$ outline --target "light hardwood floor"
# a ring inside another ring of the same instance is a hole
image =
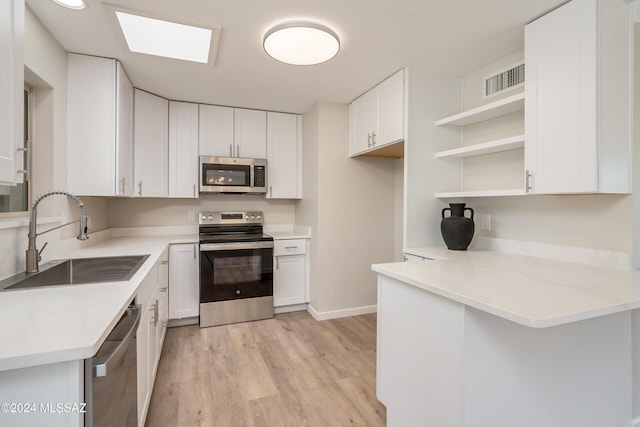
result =
[[[376,340],[376,315],[372,314],[317,322],[305,311],[277,315],[272,319],[199,329],[198,325],[170,328],[166,336],[146,423],[148,427],[195,426],[238,427],[359,426],[384,426],[386,421],[386,408],[377,401],[375,394]]]

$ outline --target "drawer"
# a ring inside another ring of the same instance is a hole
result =
[[[274,240],[274,256],[288,255],[305,254],[306,252],[306,239],[290,239],[286,240]]]

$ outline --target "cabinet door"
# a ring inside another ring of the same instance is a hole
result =
[[[116,60],[75,54],[67,54],[67,186],[70,192],[80,195],[101,196],[116,196]]]
[[[23,96],[24,80],[23,44],[24,28],[24,0],[4,0],[0,5],[0,57],[3,69],[0,81],[0,185],[14,185],[22,180],[16,170],[21,169],[20,163],[22,158],[17,149],[23,146],[23,120],[24,100]]]
[[[214,156],[233,157],[234,132],[234,113],[233,108],[229,107],[206,105],[200,104],[199,109],[199,155]]]
[[[274,306],[281,306],[306,303],[305,286],[305,255],[289,255],[287,256],[279,256],[275,257],[276,263],[276,267],[274,271]]]
[[[380,84],[377,88],[377,96],[378,118],[377,116],[378,131],[373,141],[374,146],[378,146],[399,141],[404,139],[404,70],[401,70]]]
[[[574,0],[529,24],[525,28],[525,61],[527,82],[525,86],[525,123],[526,135],[525,158],[526,169],[531,173],[532,193],[568,193],[597,191],[597,113],[596,109],[597,93],[597,0]]]
[[[198,160],[198,104],[171,101],[169,105],[169,197],[197,198]]]
[[[176,319],[199,316],[199,290],[198,273],[199,269],[198,254],[198,244],[179,244],[170,246],[169,293],[169,319]]]
[[[149,350],[150,346],[150,330],[151,326],[150,319],[152,317],[148,309],[143,312],[136,334],[137,360],[137,367],[138,425],[143,427],[150,399],[151,391],[149,381],[151,369],[150,356]]]
[[[157,357],[157,363],[159,360],[165,337],[168,323],[168,309],[169,279],[169,249],[167,248],[161,256],[158,268],[158,299],[159,303],[158,312],[158,328]]]
[[[267,157],[266,140],[266,111],[242,109],[235,108],[234,111],[234,139],[235,143],[233,156],[237,157],[265,159]]]
[[[350,133],[350,155],[355,155],[364,152],[373,148],[373,141],[377,136],[377,98],[376,89],[374,88],[357,99],[353,101],[349,107],[350,121],[351,130]]]
[[[134,101],[135,112],[134,131],[134,144],[136,195],[144,197],[166,197],[168,193],[168,101],[155,95],[136,89]]]
[[[117,185],[116,194],[123,196],[133,196],[133,128],[134,90],[121,64],[116,61],[116,83],[117,87],[116,98],[116,168]]]
[[[300,198],[299,191],[301,186],[299,182],[300,172],[300,153],[301,145],[299,139],[300,132],[298,128],[300,120],[299,116],[291,114],[267,112],[267,131],[268,191],[267,198],[278,198],[291,199]]]

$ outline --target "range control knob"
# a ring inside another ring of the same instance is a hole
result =
[[[204,215],[202,215],[201,218],[201,220],[205,220],[208,218]]]
[[[209,220],[213,220],[213,216],[211,215],[209,215],[207,219]]]
[[[239,289],[234,292],[238,295],[240,295],[241,291]]]

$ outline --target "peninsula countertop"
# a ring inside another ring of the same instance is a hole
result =
[[[372,269],[379,274],[401,281],[446,298],[528,327],[544,328],[640,308],[640,272],[581,264],[507,253],[477,250],[461,251],[450,251],[443,248],[422,248],[421,255],[430,259],[423,262],[404,262],[372,265]]]

